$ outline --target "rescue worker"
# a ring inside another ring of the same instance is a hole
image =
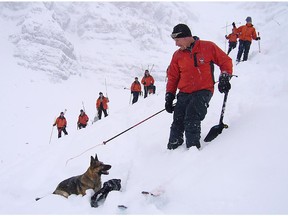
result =
[[[52,125],[55,126],[57,125],[58,133],[58,138],[61,138],[62,130],[65,135],[68,135],[68,132],[66,131],[67,123],[66,118],[64,116],[64,112],[61,112],[59,116],[56,120],[54,124]]]
[[[237,57],[236,61],[239,62],[240,62],[242,54],[243,54],[244,51],[243,60],[243,61],[247,61],[250,48],[252,41],[252,39],[257,40],[255,41],[260,40],[260,37],[257,37],[256,31],[252,23],[252,19],[251,17],[247,17],[246,20],[246,25],[241,26],[236,29],[236,31],[239,37],[239,45]],[[235,25],[234,21],[231,25]]]
[[[136,103],[138,100],[138,98],[141,93],[141,85],[139,81],[138,80],[138,76],[137,78],[136,76],[134,81],[131,85],[131,93],[133,96],[132,104]]]
[[[170,130],[170,134],[167,148],[171,150],[175,149],[184,143],[183,135],[185,131],[186,145],[188,149],[193,146],[196,146],[200,151],[201,147],[200,141],[201,127],[201,122],[206,116],[209,103],[214,91],[214,84],[213,65],[215,64],[219,66],[221,73],[219,79],[218,89],[222,93],[228,93],[231,87],[229,82],[232,72],[232,59],[213,42],[201,40],[197,37],[193,37],[188,26],[184,24],[178,24],[173,29],[171,36],[174,40],[176,45],[181,48],[174,52],[168,71],[168,80],[166,85],[165,108],[168,113],[173,113],[174,110],[173,121]],[[173,101],[175,98],[177,89],[179,89],[177,96],[177,101],[175,107],[173,105]]]
[[[86,127],[89,120],[89,118],[85,112],[81,109],[80,112],[80,114],[78,118],[77,124],[79,129],[84,128]]]
[[[156,88],[154,85],[154,78],[150,75],[149,70],[145,70],[144,76],[143,77],[141,81],[142,85],[143,83],[144,89],[144,98],[146,98],[149,92],[150,95],[151,93],[155,94]]]
[[[108,103],[109,101],[108,97],[105,97],[101,91],[99,94],[99,97],[96,102],[96,108],[98,112],[98,116],[99,120],[100,120],[102,116],[102,112],[104,113],[104,117],[107,117],[108,115],[107,111],[108,107]]]
[[[233,25],[232,33],[231,33],[227,36],[226,34],[225,37],[228,41],[229,45],[228,51],[227,54],[228,56],[229,54],[232,50],[232,49],[236,48],[237,44],[238,35],[237,33],[237,29],[235,23],[231,24]]]

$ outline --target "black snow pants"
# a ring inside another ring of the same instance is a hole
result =
[[[212,92],[208,90],[201,90],[196,92],[190,93],[182,93],[180,92],[177,96],[177,102],[174,110],[173,121],[170,130],[170,134],[168,146],[170,142],[179,146],[184,142],[183,135],[185,130],[186,143],[186,147],[189,148],[192,146],[200,146],[201,121],[204,119],[207,113],[207,109],[209,105],[209,102],[212,96]]]
[[[241,59],[241,57],[244,51],[243,60],[243,61],[247,61],[250,48],[251,44],[251,42],[249,41],[239,40],[239,47],[237,57],[237,61],[240,61]]]

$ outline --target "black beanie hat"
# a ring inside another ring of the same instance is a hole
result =
[[[173,33],[172,31],[171,37],[174,39],[175,38],[181,38],[188,37],[192,36],[191,32],[188,26],[184,24],[180,24],[176,25],[173,29]]]

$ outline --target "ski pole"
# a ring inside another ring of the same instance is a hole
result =
[[[49,144],[51,143],[52,135],[53,135],[54,125],[52,125],[52,128],[50,137]],[[55,125],[56,121],[57,118],[54,119],[54,123]]]
[[[225,26],[221,28],[226,28],[230,26],[232,26],[232,24],[227,25],[227,24],[226,22],[226,26]],[[241,22],[235,22],[235,24],[241,24]]]
[[[225,38],[225,54],[226,52],[226,48],[227,40],[225,36]],[[226,36],[228,32],[228,30],[227,32],[228,22],[226,22]]]
[[[108,97],[107,88],[106,79],[105,77],[105,82],[106,94],[107,99]]]
[[[49,143],[50,145],[51,141],[53,133],[54,126],[52,126],[51,135],[50,136]]]
[[[151,73],[154,66],[154,64],[153,64],[150,70],[150,74]]]
[[[132,94],[130,94],[129,104],[131,104],[131,102]]]
[[[106,82],[106,78],[105,77],[105,81],[106,95],[107,99],[108,97],[107,86]],[[107,108],[107,112],[109,115],[109,108]]]
[[[258,41],[259,53],[261,53],[260,44],[260,38]],[[258,31],[258,37],[260,37],[260,33]]]
[[[84,112],[86,112],[85,109],[84,102],[82,100],[82,105]]]

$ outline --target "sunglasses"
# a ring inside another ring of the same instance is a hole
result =
[[[182,33],[183,32],[179,32],[177,33],[173,33],[170,35],[172,39],[175,39],[178,35]]]

